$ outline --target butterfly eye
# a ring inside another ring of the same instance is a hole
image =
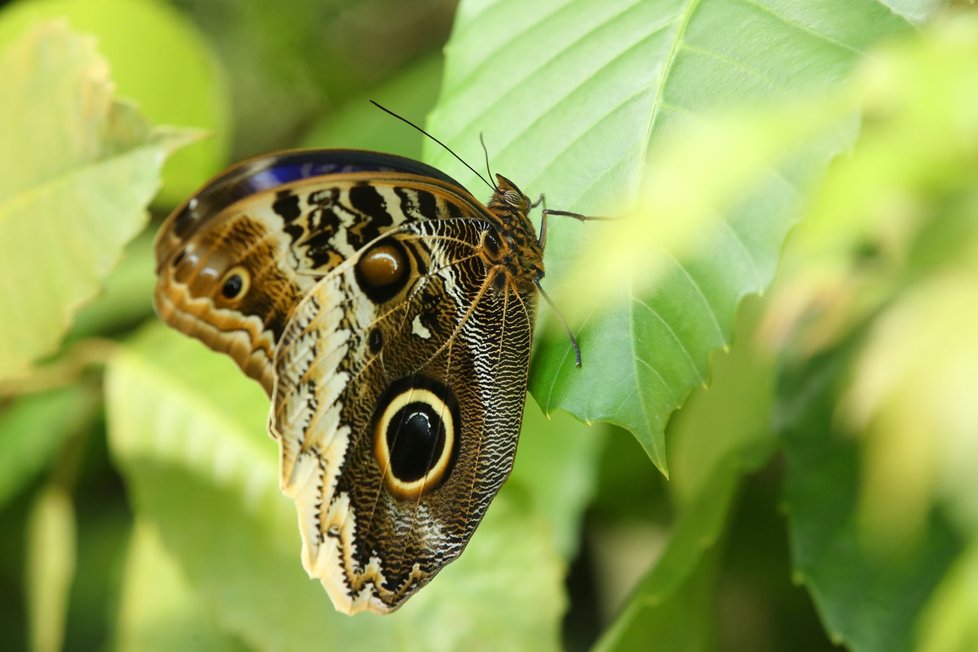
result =
[[[460,416],[449,389],[443,386],[426,388],[432,382],[420,378],[410,381],[400,381],[391,386],[381,399],[375,421],[375,453],[387,485],[393,494],[403,499],[415,499],[441,485],[450,475],[458,453],[458,434],[461,430]]]
[[[507,190],[503,195],[504,201],[509,205],[515,207],[519,207],[522,202],[522,198],[519,194],[512,190]]]
[[[222,296],[229,301],[233,301],[241,298],[246,294],[250,286],[250,275],[247,270],[240,266],[237,266],[228,271],[222,280],[221,291]]]

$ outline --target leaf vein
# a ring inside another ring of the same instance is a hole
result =
[[[663,97],[665,87],[685,34],[688,24],[699,5],[699,0],[691,0],[684,9],[678,13],[679,23],[673,44],[662,66],[662,73],[655,91],[655,95],[652,102],[651,113],[648,126],[643,141],[643,150],[647,149],[659,112],[659,107]]]
[[[721,219],[720,221],[728,232],[732,235],[737,245],[742,251],[748,262],[751,268],[754,279],[755,286],[760,287],[762,275],[751,252],[743,241],[740,235],[726,219]]]
[[[681,49],[690,52],[703,55],[704,56],[724,63],[741,70],[763,81],[772,87],[779,88],[783,86],[759,70],[749,66],[742,62],[721,53],[685,43],[681,45]]]
[[[678,345],[680,349],[692,368],[700,383],[705,383],[705,379],[693,359],[691,353],[667,320],[651,305],[640,299],[633,297],[632,299],[640,305],[648,310],[667,330],[669,334]]]
[[[676,258],[670,254],[667,254],[685,276],[705,305],[711,317],[712,323],[716,331],[724,342],[726,341],[720,322],[715,310],[700,286],[683,264]]]
[[[837,40],[827,35],[819,33],[808,27],[800,23],[793,21],[755,0],[740,0],[741,2],[775,18],[784,24],[797,30],[808,34],[831,45],[860,55],[865,54],[860,49]]]
[[[567,44],[564,48],[554,51],[551,56],[524,70],[519,78],[509,75],[505,79],[511,83],[505,91],[495,93],[490,101],[483,103],[480,111],[472,116],[457,133],[445,135],[446,140],[457,137],[466,127],[483,122],[486,116],[496,111],[500,105],[504,105],[511,94],[524,86],[527,80],[537,75],[542,70],[579,45],[581,41],[611,22],[619,18],[639,3],[635,3],[599,22],[594,24],[586,31],[577,35],[572,39],[567,39]],[[557,98],[553,104],[541,111],[539,115],[521,129],[510,131],[510,140],[497,150],[497,156],[548,115],[554,108],[567,99],[567,95]],[[480,63],[460,82],[453,95],[457,96],[476,85],[484,84],[484,75],[478,74],[483,66],[490,63],[496,65],[494,61],[489,60],[484,64]],[[603,68],[616,61],[633,49],[669,25],[665,24],[654,27],[652,31],[603,64]],[[505,44],[495,49],[496,53],[503,48]]]

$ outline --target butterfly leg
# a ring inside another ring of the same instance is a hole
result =
[[[581,222],[590,221],[609,221],[617,218],[597,216],[591,216],[580,213],[562,210],[548,209],[546,206],[545,194],[541,194],[530,206],[531,209],[536,207],[542,205],[541,221],[538,239],[538,244],[542,250],[546,245],[548,218],[550,216],[558,216],[571,217]]]
[[[541,295],[553,311],[563,327],[572,346],[575,356],[575,364],[579,369],[582,365],[582,359],[579,345],[575,336],[566,321],[549,296],[544,290],[540,282],[542,278],[542,274],[533,281]]]
[[[529,206],[532,209],[542,205],[543,209],[541,213],[541,219],[538,240],[538,244],[541,250],[544,250],[546,242],[547,230],[547,220],[548,210],[546,207],[545,195],[541,193],[539,197]]]

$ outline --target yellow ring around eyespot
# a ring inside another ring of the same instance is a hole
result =
[[[240,299],[246,295],[250,288],[251,282],[251,277],[250,272],[244,267],[239,265],[232,268],[225,273],[220,282],[218,291],[222,299],[229,301],[235,301]],[[226,283],[233,275],[237,275],[241,280],[241,288],[234,297],[228,297],[224,295],[223,290]]]
[[[423,494],[426,488],[430,489],[438,485],[449,465],[456,440],[454,418],[452,411],[446,402],[429,390],[421,388],[410,388],[394,397],[388,404],[377,424],[375,432],[375,454],[383,472],[386,483],[394,495],[403,499],[416,498]],[[430,470],[423,477],[411,482],[404,482],[393,475],[391,468],[390,453],[387,443],[387,426],[400,409],[412,403],[424,403],[430,406],[441,418],[445,434],[445,439],[441,454]]]

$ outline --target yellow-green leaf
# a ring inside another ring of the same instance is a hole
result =
[[[0,98],[0,140],[4,147],[0,160],[0,315],[4,316],[0,331],[0,379],[22,374],[35,359],[54,350],[77,309],[97,292],[101,283],[118,260],[123,246],[141,230],[147,221],[145,208],[159,186],[160,169],[168,152],[187,137],[177,132],[155,132],[131,106],[115,100],[107,63],[96,51],[94,39],[73,34],[62,24],[51,23],[32,30],[0,54],[0,75],[6,88]]]
[[[69,598],[69,591],[75,572],[76,546],[74,509],[66,492],[59,487],[50,487],[40,493],[34,505],[28,526],[26,545],[29,552],[26,583],[27,587],[32,645],[33,652],[56,652],[61,649],[64,636]]]
[[[154,201],[166,206],[178,203],[227,162],[232,128],[231,102],[223,70],[205,35],[169,2],[130,0],[21,0],[0,11],[0,48],[32,25],[56,19],[67,19],[71,30],[96,36],[99,53],[108,61],[117,94],[132,101],[153,124],[185,126],[207,131],[208,136],[174,154],[164,165],[163,175],[164,183]]]

